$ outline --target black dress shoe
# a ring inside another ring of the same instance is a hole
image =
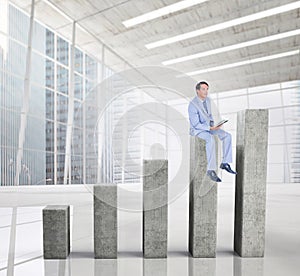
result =
[[[211,180],[217,182],[221,182],[221,179],[219,178],[214,170],[209,170],[208,169],[207,174],[210,178]]]
[[[224,169],[228,172],[234,174],[238,174],[234,171],[233,171],[228,163],[221,163],[220,168],[223,169]]]

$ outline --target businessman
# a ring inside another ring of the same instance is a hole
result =
[[[215,170],[217,165],[216,161],[215,142],[214,135],[217,135],[222,142],[223,146],[223,157],[221,165],[220,163],[220,168],[225,170],[230,173],[237,174],[231,168],[229,164],[232,162],[232,149],[231,134],[221,129],[221,125],[220,127],[214,126],[214,121],[212,116],[210,99],[208,96],[208,92],[209,86],[207,82],[201,80],[196,86],[196,92],[197,96],[193,98],[189,105],[188,109],[190,125],[190,135],[198,137],[206,141],[206,146],[207,168],[207,174],[213,181],[217,182],[221,182],[221,180],[217,175]]]

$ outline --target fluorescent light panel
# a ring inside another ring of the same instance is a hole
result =
[[[62,11],[56,6],[51,2],[48,0],[43,0],[43,2],[44,2],[54,9],[57,12],[71,22],[75,21],[72,18]]]
[[[199,75],[205,73],[222,70],[236,67],[260,62],[265,61],[276,59],[289,56],[296,55],[300,53],[300,50],[295,50],[293,51],[285,52],[283,53],[266,56],[259,58],[247,60],[245,61],[228,64],[223,65],[195,71],[189,72],[185,74],[189,76]]]
[[[225,22],[210,26],[190,32],[175,36],[165,39],[161,40],[151,43],[145,45],[146,48],[149,49],[155,48],[174,43],[180,41],[199,36],[224,29],[235,26],[245,23],[261,19],[267,17],[290,11],[295,9],[300,8],[300,1],[299,1],[284,5],[264,11],[253,14],[235,19]]]
[[[186,0],[170,5],[164,7],[145,14],[136,17],[122,22],[125,27],[131,27],[163,16],[166,15],[176,12],[180,10],[185,9],[192,6],[208,1],[209,0]]]
[[[213,50],[202,52],[195,54],[182,57],[165,61],[162,62],[163,65],[169,65],[178,63],[204,57],[210,56],[216,54],[227,52],[229,51],[251,46],[264,43],[294,36],[299,35],[300,33],[300,29],[296,29],[298,30],[295,30],[279,34],[269,36],[249,41],[224,47],[215,49]]]

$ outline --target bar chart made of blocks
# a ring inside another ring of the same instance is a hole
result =
[[[268,109],[250,109],[239,111],[237,119],[237,140],[236,163],[237,172],[235,194],[235,212],[234,235],[234,250],[242,257],[264,257],[265,231],[266,188],[267,164],[268,136]]]
[[[217,221],[217,183],[212,181],[206,174],[207,170],[207,163],[205,141],[195,136],[190,136],[190,184],[189,207],[189,251],[193,257],[204,258],[215,257],[216,255]],[[215,136],[216,156],[218,151],[217,146],[218,144]]]
[[[167,256],[168,223],[168,161],[166,160],[156,159],[158,160],[144,160],[143,163],[143,253],[145,258],[166,258]]]
[[[268,134],[268,110],[264,109],[257,110],[246,110],[238,112],[237,129],[237,141],[236,164],[237,171],[235,193],[234,249],[242,257],[264,257],[265,229],[266,185]],[[207,166],[205,141],[195,136],[190,136],[190,182],[189,205],[189,251],[193,257],[203,258],[216,257],[217,226],[217,183],[210,180],[206,174]],[[168,241],[168,160],[158,159],[160,160],[143,160],[143,253],[145,258],[166,258]],[[117,208],[118,197],[116,184],[108,183],[93,186],[94,198],[94,248],[95,258],[117,258],[117,229],[118,225]],[[51,206],[51,220],[60,220],[60,212],[63,212],[63,228],[59,229],[58,235],[63,235],[64,253],[59,254],[53,249],[45,254],[45,258],[66,258],[70,251],[69,230],[69,206]],[[44,246],[54,233],[46,233],[49,224],[50,212],[48,217],[44,209],[44,216],[43,225],[46,236],[44,236]],[[218,142],[215,136],[216,154]]]

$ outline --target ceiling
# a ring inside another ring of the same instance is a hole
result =
[[[293,10],[195,37],[152,49],[146,49],[145,44],[217,24],[297,1],[288,0],[211,0],[177,12],[128,28],[123,25],[123,21],[177,2],[176,0],[49,0],[53,5],[67,15],[81,27],[77,32],[77,44],[101,60],[102,42],[109,50],[105,57],[105,62],[115,70],[120,71],[129,67],[150,66],[166,67],[162,65],[163,61],[223,47],[289,31],[300,29],[300,8]],[[195,81],[204,80],[209,82],[214,91],[224,91],[300,79],[300,55],[294,55],[235,67],[192,76]],[[300,34],[290,37],[259,44],[170,65],[174,73],[174,77],[179,74],[229,64],[300,49]],[[37,19],[71,40],[72,22],[60,14],[44,0],[36,0],[36,9],[35,13]],[[30,0],[12,0],[16,5],[30,13]],[[147,77],[151,78],[151,74]]]

